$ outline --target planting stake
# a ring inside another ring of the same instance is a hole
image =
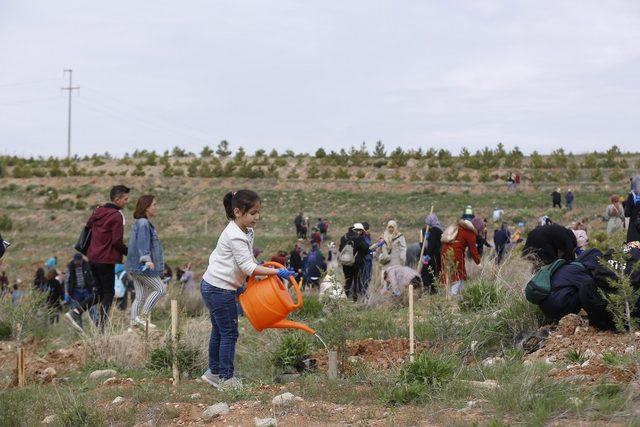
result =
[[[171,300],[171,331],[172,349],[173,355],[172,359],[173,385],[176,386],[179,384],[179,371],[177,353],[178,353],[177,342],[178,318],[178,313],[177,300]]]
[[[24,350],[21,346],[17,350],[17,364],[18,382],[18,386],[21,387],[25,385],[25,369]]]
[[[413,362],[414,360],[415,349],[414,326],[414,315],[413,292],[414,294],[413,284],[410,283],[408,291],[409,307],[409,351],[410,361]],[[416,269],[416,272],[420,277],[423,264],[423,256],[427,240],[426,236],[421,236],[422,240],[423,240],[419,257]],[[429,226],[428,223],[425,227],[425,235],[429,230]],[[434,205],[431,205],[430,214],[432,214],[434,209]]]
[[[333,350],[329,350],[328,353],[328,378],[334,380],[338,378],[338,364],[337,351]]]

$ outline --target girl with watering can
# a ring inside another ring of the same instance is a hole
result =
[[[209,369],[202,375],[202,379],[216,388],[240,388],[243,384],[234,374],[235,347],[238,336],[238,312],[236,302],[236,297],[246,278],[255,275],[267,276],[276,275],[286,280],[294,273],[286,269],[275,269],[258,265],[253,255],[254,228],[260,218],[261,200],[258,194],[250,190],[240,190],[236,192],[229,192],[224,196],[223,203],[229,223],[220,236],[216,246],[209,259],[209,264],[201,283],[201,294],[205,304],[210,312],[212,327],[209,345]]]

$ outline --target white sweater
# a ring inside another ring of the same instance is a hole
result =
[[[253,255],[253,246],[254,234],[253,229],[249,229],[246,234],[234,221],[230,221],[219,237],[216,247],[210,256],[208,267],[202,278],[208,283],[219,288],[231,290],[235,290],[241,287],[246,277],[252,275],[255,269],[258,265]]]

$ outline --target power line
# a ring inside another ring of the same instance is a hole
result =
[[[83,96],[82,98],[78,98],[79,102],[88,108],[115,118],[139,125],[158,131],[165,133],[170,133],[181,138],[186,138],[203,142],[210,142],[203,137],[198,136],[177,128],[169,127],[137,114],[132,114],[97,101],[90,96]]]
[[[72,94],[73,90],[79,90],[81,87],[73,87],[72,82],[72,69],[64,69],[63,72],[64,74],[69,73],[69,84],[67,88],[66,86],[60,89],[68,91],[68,125],[67,146],[67,159],[71,159],[71,124],[72,102]]]
[[[145,120],[154,119],[159,122],[166,123],[172,126],[175,130],[184,132],[185,131],[191,132],[196,135],[190,135],[190,137],[198,138],[206,142],[210,142],[209,139],[204,132],[181,123],[167,123],[167,120],[161,117],[145,117]],[[87,86],[83,87],[101,97],[108,98],[112,103],[118,104],[118,108],[128,107],[130,111],[139,111],[140,107],[117,98],[100,90]]]
[[[166,134],[170,134],[181,139],[188,139],[200,141],[196,136],[187,134],[149,122],[143,119],[137,118],[112,109],[104,105],[99,104],[92,100],[90,101],[86,99],[88,97],[82,97],[77,100],[85,107],[92,111],[123,121],[149,129],[158,132]],[[176,141],[175,145],[180,145],[180,143]]]

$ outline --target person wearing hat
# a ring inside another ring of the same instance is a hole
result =
[[[72,260],[68,265],[66,279],[64,283],[64,301],[69,307],[69,311],[65,314],[64,318],[72,327],[81,332],[83,331],[82,320],[82,313],[88,309],[97,302],[98,296],[89,264],[80,253],[75,253]]]
[[[468,220],[471,221],[475,216],[473,212],[473,209],[471,205],[467,205],[464,210],[461,218],[464,220]]]
[[[369,247],[364,238],[365,229],[362,223],[355,223],[341,239],[339,248],[339,252],[342,252],[346,245],[352,245],[355,259],[353,265],[349,266],[343,265],[343,272],[345,276],[345,292],[347,297],[351,297],[353,301],[357,301],[358,297],[366,295],[368,284],[366,280],[365,267],[365,260],[366,256],[369,252]]]

